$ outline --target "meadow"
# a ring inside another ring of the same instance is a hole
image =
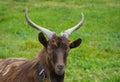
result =
[[[83,39],[82,40],[82,44],[78,47],[79,48],[73,49],[69,52],[68,60],[68,63],[66,69],[65,82],[120,82],[120,24],[120,0],[0,0],[0,58],[17,57],[31,59],[35,57],[43,47],[39,42],[37,37],[39,32],[31,27],[26,23],[25,16],[24,17],[25,13],[26,6],[29,10],[29,15],[32,20],[37,24],[44,27],[56,32],[59,35],[60,32],[74,26],[75,25],[81,20],[81,16],[80,13],[83,12],[85,16],[85,20],[84,24],[81,28],[70,35],[70,40],[73,41],[79,38]]]

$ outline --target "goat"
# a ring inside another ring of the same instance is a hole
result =
[[[62,32],[60,36],[57,36],[56,33],[49,30],[43,27],[39,26],[36,24],[29,18],[28,13],[28,9],[26,9],[25,16],[26,20],[28,24],[36,29],[41,31],[38,36],[38,39],[43,46],[43,48],[37,57],[31,60],[27,60],[22,58],[23,59],[15,58],[11,58],[1,59],[0,62],[0,82],[44,82],[42,81],[51,82],[64,82],[65,68],[67,63],[67,59],[68,53],[70,50],[70,49],[75,48],[79,46],[82,40],[80,38],[72,42],[68,39],[69,35],[74,31],[78,29],[83,25],[84,21],[84,16],[82,13],[82,20],[75,26],[69,29]],[[46,35],[48,39],[46,39],[45,35],[44,37],[44,33]]]

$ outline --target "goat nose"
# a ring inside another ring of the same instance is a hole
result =
[[[65,67],[62,65],[57,65],[57,67],[60,71],[61,70]]]

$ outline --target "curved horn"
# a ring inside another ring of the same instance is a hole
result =
[[[26,20],[30,26],[34,27],[36,29],[41,31],[45,34],[47,35],[48,39],[49,39],[56,33],[54,32],[53,32],[43,27],[39,26],[33,22],[32,21],[29,17],[28,14],[28,8],[26,8],[25,16]]]
[[[84,21],[84,15],[85,14],[81,13],[82,16],[82,20],[75,26],[71,28],[66,30],[63,32],[61,32],[61,36],[66,36],[64,37],[68,38],[70,34],[74,31],[78,29],[83,25]]]

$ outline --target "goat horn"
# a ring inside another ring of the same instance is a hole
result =
[[[36,29],[42,31],[45,35],[46,33],[46,35],[48,38],[49,39],[56,33],[54,32],[53,32],[43,27],[39,26],[33,22],[32,21],[29,17],[28,14],[28,8],[26,8],[25,17],[28,24]]]
[[[82,20],[75,26],[71,28],[66,30],[63,32],[61,32],[61,36],[66,36],[64,37],[68,38],[70,34],[74,31],[78,29],[83,25],[84,21],[84,15],[85,14],[81,13],[82,16]]]

